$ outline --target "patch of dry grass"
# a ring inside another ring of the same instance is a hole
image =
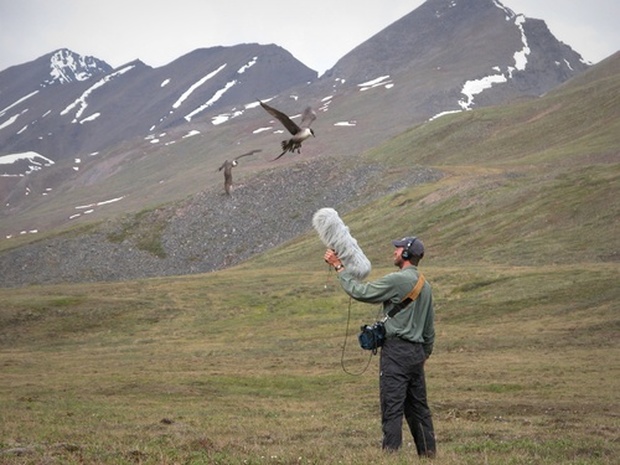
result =
[[[363,374],[354,376],[343,372],[361,373],[368,362],[368,354],[358,349],[355,334],[358,325],[372,320],[377,308],[353,302],[349,334],[345,337],[349,303],[330,274],[279,269],[275,270],[234,269],[202,276],[112,284],[37,287],[0,291],[2,302],[0,405],[0,457],[5,464],[49,463],[154,464],[191,463],[245,464],[354,463],[398,464],[417,459],[409,439],[400,454],[381,454],[376,356]],[[430,400],[433,407],[440,454],[435,464],[496,464],[612,464],[618,454],[619,412],[616,405],[619,369],[618,318],[614,308],[617,290],[595,298],[603,288],[613,288],[619,270],[614,266],[489,268],[485,267],[429,267],[424,271],[436,289],[438,344],[427,368]],[[565,277],[578,272],[585,291],[575,296],[573,283]]]

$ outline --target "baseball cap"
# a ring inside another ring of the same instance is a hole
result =
[[[409,245],[408,249],[411,254],[420,257],[424,255],[424,246],[423,242],[419,239],[415,237],[410,236],[406,237],[397,240],[393,240],[392,243],[395,247],[402,247],[407,248],[408,244]]]

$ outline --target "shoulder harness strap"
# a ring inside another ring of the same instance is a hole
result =
[[[407,306],[413,301],[417,299],[424,285],[425,281],[424,277],[420,272],[418,281],[412,289],[402,301],[394,306],[387,315],[391,318],[395,316],[394,315]]]

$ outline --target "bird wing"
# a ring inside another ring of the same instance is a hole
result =
[[[251,151],[238,156],[238,157],[235,158],[235,160],[239,160],[238,159],[243,157],[252,155],[255,153],[261,152],[263,150],[259,149],[253,149]]]
[[[309,127],[316,118],[316,114],[312,108],[313,107],[307,106],[302,115],[302,119],[301,124],[302,127]]]
[[[291,120],[288,116],[272,107],[266,104],[261,101],[259,101],[260,104],[266,111],[279,120],[292,135],[296,134],[301,130],[299,126]]]

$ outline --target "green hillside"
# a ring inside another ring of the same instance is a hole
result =
[[[392,270],[390,240],[408,234],[420,235],[429,250],[421,265],[435,292],[438,333],[435,351],[426,368],[430,402],[434,413],[439,455],[435,464],[613,464],[620,455],[620,412],[617,393],[620,387],[620,278],[618,225],[620,188],[620,88],[619,57],[613,57],[541,99],[443,117],[414,128],[348,164],[381,161],[390,167],[382,183],[402,179],[414,166],[433,166],[447,173],[440,181],[397,192],[347,214],[343,219],[373,264],[372,279]],[[374,319],[379,308],[349,301],[321,259],[324,247],[312,232],[239,266],[210,274],[115,283],[77,284],[0,289],[0,463],[127,464],[403,464],[418,460],[410,440],[399,454],[382,455],[378,398],[377,359],[357,348],[356,329]]]
[[[410,130],[366,154],[364,160],[381,162],[393,166],[383,181],[387,184],[406,175],[409,168],[422,165],[442,169],[446,174],[443,180],[435,184],[400,192],[360,209],[348,217],[346,222],[373,262],[385,261],[389,238],[415,232],[424,238],[433,263],[477,262],[518,265],[571,264],[587,262],[617,262],[620,251],[620,237],[617,233],[620,204],[617,200],[620,192],[620,53],[586,73],[592,75],[592,79],[583,77],[538,100],[446,116]],[[297,244],[269,256],[265,264],[272,266],[280,255],[284,261],[306,249],[318,250],[315,237],[309,237]]]

